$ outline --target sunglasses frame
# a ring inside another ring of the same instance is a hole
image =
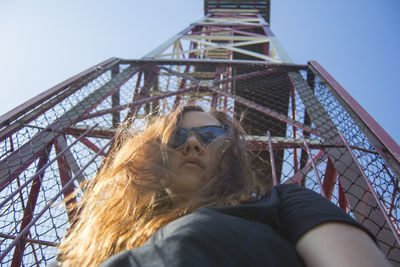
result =
[[[171,140],[174,138],[175,132],[182,129],[185,131],[186,135],[186,139],[182,145],[175,147],[172,146],[171,142],[170,143],[170,147],[171,145],[172,149],[177,150],[184,146],[187,142],[190,136],[191,132],[195,132],[194,133],[199,142],[205,146],[209,145],[216,139],[227,134],[229,130],[230,129],[226,126],[212,125],[204,125],[206,126],[194,127],[187,127],[189,128],[182,127],[178,127],[174,132],[172,136]],[[208,144],[203,141],[200,136],[202,134],[198,131],[200,130],[208,127],[213,127],[221,129],[224,133],[212,139],[210,143],[208,143]]]

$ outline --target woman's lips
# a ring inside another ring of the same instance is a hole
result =
[[[194,157],[189,157],[183,160],[182,167],[191,168],[204,169],[204,165],[203,164],[198,158]]]
[[[202,169],[202,167],[198,164],[194,162],[185,162],[183,165],[183,167],[191,168]]]

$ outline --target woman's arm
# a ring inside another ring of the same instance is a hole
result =
[[[303,260],[308,267],[321,266],[360,266],[364,267],[373,266],[377,266],[382,267],[391,265],[370,237],[365,232],[360,229],[348,224],[338,223],[330,222],[332,223],[325,223],[314,228],[307,232],[300,238],[296,244],[296,249]]]

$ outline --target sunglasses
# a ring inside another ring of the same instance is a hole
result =
[[[184,128],[180,127],[176,129],[171,138],[170,145],[173,149],[177,149],[183,146],[187,141],[192,131],[195,133],[199,141],[201,141],[204,145],[208,145],[214,141],[217,138],[224,135],[228,132],[228,128],[224,126],[202,126],[200,127],[196,127]]]

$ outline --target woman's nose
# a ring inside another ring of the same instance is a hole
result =
[[[193,151],[199,154],[202,154],[204,150],[204,146],[203,145],[198,139],[194,133],[193,132],[189,135],[188,139],[183,148],[183,152],[186,154]]]

